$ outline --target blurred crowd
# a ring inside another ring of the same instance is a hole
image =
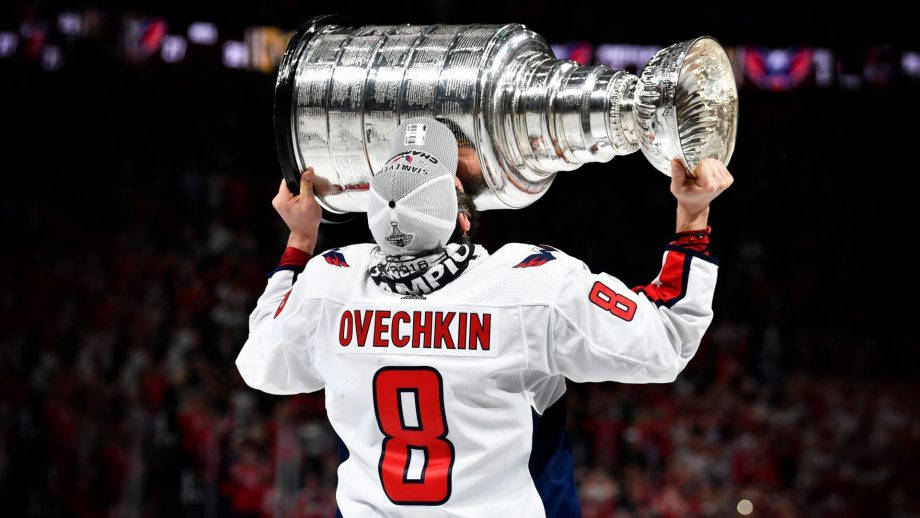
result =
[[[52,204],[28,208],[31,230],[46,237],[25,243],[6,259],[0,277],[2,320],[0,367],[0,481],[5,516],[236,516],[333,517],[338,456],[336,438],[326,419],[322,394],[275,398],[246,388],[232,363],[247,334],[247,318],[283,245],[283,233],[268,204],[271,195],[250,178],[191,169],[165,178],[141,173],[112,193],[111,206],[81,216]],[[755,311],[718,313],[718,306],[763,289],[766,282],[755,253],[738,254],[748,262],[732,269],[748,273],[721,278],[716,319],[697,356],[676,383],[665,385],[569,384],[569,431],[585,518],[720,516],[917,516],[920,474],[910,452],[918,447],[916,382],[857,379],[831,369],[818,375],[797,369],[784,359],[791,348],[806,349],[821,336],[805,336],[768,320],[754,321]]]

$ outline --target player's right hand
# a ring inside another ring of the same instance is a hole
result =
[[[322,216],[322,210],[315,198],[314,193],[315,174],[311,166],[301,173],[300,184],[300,193],[296,196],[292,194],[287,186],[286,181],[282,180],[277,195],[272,199],[272,204],[290,230],[288,246],[296,248],[308,253],[312,254],[314,249]]]

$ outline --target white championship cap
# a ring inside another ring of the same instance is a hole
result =
[[[386,255],[414,255],[446,245],[455,228],[458,208],[454,181],[458,157],[457,141],[449,127],[431,118],[416,117],[407,120],[397,129],[387,162],[371,178],[367,209],[368,225],[376,242]]]

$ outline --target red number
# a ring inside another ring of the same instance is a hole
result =
[[[429,367],[383,367],[375,374],[373,384],[375,412],[379,428],[384,435],[379,466],[379,473],[384,491],[392,503],[404,505],[438,505],[447,501],[451,492],[451,472],[454,459],[454,446],[446,437],[448,430],[444,408],[442,379],[438,371]],[[420,466],[420,473],[409,473],[414,458],[416,472]],[[414,402],[414,417],[411,411]]]
[[[589,300],[597,306],[626,321],[631,321],[635,314],[637,307],[636,303],[630,299],[613,291],[613,290],[599,281],[596,281],[589,295]]]

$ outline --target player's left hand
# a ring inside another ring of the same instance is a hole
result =
[[[712,158],[703,158],[691,174],[677,158],[671,162],[671,183],[670,190],[677,200],[677,231],[694,230],[705,228],[708,222],[709,207],[711,202],[731,185],[734,180],[732,175],[718,159]]]
[[[679,206],[692,214],[706,209],[715,198],[729,187],[734,181],[733,177],[724,165],[717,158],[704,158],[695,168],[691,175],[678,159],[672,160],[671,192],[677,199]]]
[[[289,190],[286,181],[282,180],[277,195],[272,199],[272,204],[290,230],[288,245],[306,252],[312,254],[315,246],[319,227],[322,217],[322,210],[314,195],[314,185],[315,177],[313,168],[309,167],[301,173],[300,186],[300,193],[295,197]]]

